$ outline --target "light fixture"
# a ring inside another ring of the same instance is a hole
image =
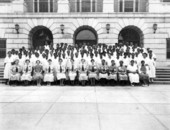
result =
[[[155,34],[156,32],[156,31],[158,27],[159,26],[155,23],[154,25],[153,23],[153,28]]]
[[[108,34],[109,34],[110,28],[110,24],[106,24],[106,29]]]
[[[17,33],[18,35],[19,33],[20,26],[17,24],[15,24],[15,29]]]
[[[119,34],[119,39],[118,37],[119,41],[123,41],[123,38],[121,34]]]
[[[64,34],[64,30],[65,28],[63,24],[60,25],[61,33]]]

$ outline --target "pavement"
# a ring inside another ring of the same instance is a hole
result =
[[[69,86],[61,87],[57,86],[47,87],[41,87],[31,86],[27,87],[23,86],[17,87],[13,87],[2,85],[0,85],[0,130],[170,130],[170,85],[152,85],[149,87],[104,87],[100,87],[98,86],[94,87],[86,86],[88,87]]]

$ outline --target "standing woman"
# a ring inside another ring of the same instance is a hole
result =
[[[118,69],[117,68],[114,60],[111,60],[111,66],[109,68],[109,74],[108,79],[111,81],[110,84],[113,85],[117,82],[117,77]]]
[[[150,70],[149,74],[150,82],[153,83],[154,79],[155,77],[156,79],[156,64],[152,54],[149,54],[148,63]]]
[[[138,83],[139,83],[139,77],[137,65],[134,64],[134,60],[131,60],[130,65],[127,67],[129,79],[131,84],[131,86],[133,86]]]
[[[97,73],[98,69],[98,68],[94,59],[91,59],[91,63],[90,63],[88,71],[89,71],[89,78],[92,86],[95,86],[95,82],[97,79],[97,75],[98,71]]]
[[[31,73],[32,71],[32,64],[31,66],[30,61],[28,58],[25,62],[25,65],[23,67],[23,73],[21,77],[21,81],[24,81],[25,85],[28,85],[29,83],[32,79]]]
[[[82,85],[85,86],[86,82],[88,79],[87,73],[88,69],[88,66],[85,60],[86,59],[81,59],[81,61],[79,65],[79,81],[81,81]]]
[[[10,71],[11,69],[10,76],[10,81],[11,81],[15,84],[13,85],[17,85],[20,80],[21,76],[21,71],[22,69],[20,65],[19,66],[19,61],[20,60],[16,59],[11,67]]]
[[[8,56],[5,58],[4,63],[4,68],[5,66],[4,71],[4,79],[6,80],[6,84],[9,84],[9,80],[10,74],[11,62],[12,64],[13,60],[10,50],[8,53]]]
[[[59,81],[60,79],[60,85],[63,86],[64,86],[64,81],[66,78],[66,68],[65,64],[64,64],[62,59],[60,57],[59,61],[59,64],[57,65],[56,72],[56,76]]]
[[[48,61],[48,65],[44,68],[45,75],[44,73],[44,82],[46,82],[48,83],[46,84],[50,86],[53,81],[54,83],[54,68],[52,62],[52,61],[50,58]]]
[[[107,64],[103,58],[102,63],[100,66],[99,71],[99,79],[101,83],[101,85],[104,85],[102,86],[106,85],[106,82],[108,78],[108,68]]]
[[[128,80],[127,71],[127,69],[125,65],[124,67],[124,62],[122,61],[120,61],[120,64],[118,68],[118,78],[120,83],[124,85]]]
[[[34,81],[35,79],[37,83],[37,86],[41,86],[41,84],[43,77],[42,73],[43,71],[43,67],[40,63],[40,60],[38,60],[37,59],[36,64],[34,67],[34,71],[32,72],[34,72],[33,77]]]

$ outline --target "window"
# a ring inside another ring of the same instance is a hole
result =
[[[170,59],[170,38],[167,38],[167,59]]]
[[[119,0],[119,12],[138,12],[139,10],[139,6],[138,8],[139,4],[139,0]]]
[[[97,0],[76,0],[76,9],[77,7],[76,12],[96,12],[97,10],[97,6],[96,8],[97,4]]]
[[[0,58],[5,58],[6,56],[6,39],[0,39]]]
[[[53,0],[34,0],[34,12],[53,12]]]
[[[170,0],[162,0],[162,2],[170,2]]]

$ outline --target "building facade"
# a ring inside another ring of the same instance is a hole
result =
[[[104,43],[108,44],[113,45],[121,40],[133,43],[146,48],[151,48],[157,56],[157,66],[166,66],[170,65],[170,0],[0,0],[0,51],[1,55],[0,58],[4,58],[7,52],[12,49],[17,49],[23,46],[27,48],[36,47],[47,41],[55,46],[55,44],[60,43],[77,44],[85,42],[92,44]]]

